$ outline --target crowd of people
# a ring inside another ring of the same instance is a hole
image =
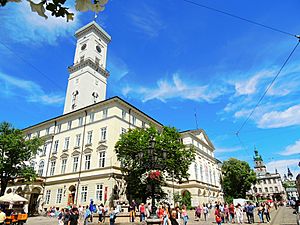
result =
[[[259,219],[258,223],[270,223],[271,220],[270,215],[270,210],[272,206],[276,209],[278,207],[276,203],[264,202],[255,204],[248,202],[244,205],[239,203],[235,205],[233,203],[229,204],[225,203],[203,204],[199,204],[195,209],[195,220],[197,221],[201,220],[206,221],[210,215],[215,217],[215,222],[219,225],[223,223],[232,223],[241,224],[245,221],[251,224],[255,222],[255,213],[257,213]],[[86,225],[90,222],[104,223],[105,221],[109,221],[110,225],[114,225],[116,218],[122,211],[121,205],[118,204],[116,207],[112,208],[102,204],[98,205],[93,204],[92,199],[90,204],[85,206],[70,206],[64,209],[59,209],[55,207],[50,208],[47,213],[48,216],[58,218],[58,225]],[[157,208],[154,214],[161,221],[161,225],[187,225],[190,218],[188,217],[187,209],[185,205],[173,207],[173,208],[166,204],[160,204]],[[137,204],[133,199],[128,208],[130,222],[136,222],[137,216],[139,221],[142,222],[149,218],[152,213],[152,208],[150,204],[145,203]],[[93,217],[97,214],[97,222]]]

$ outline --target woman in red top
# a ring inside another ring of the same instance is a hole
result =
[[[235,209],[234,205],[231,203],[229,207],[229,211],[231,223],[234,223],[234,219]]]
[[[216,205],[215,215],[216,223],[219,225],[221,225],[222,221],[221,214],[221,210],[219,209],[219,205]]]

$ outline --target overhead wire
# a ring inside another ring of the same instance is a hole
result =
[[[273,31],[298,38],[298,36],[289,32],[276,28],[270,26],[265,24],[254,21],[243,17],[230,13],[223,10],[218,9],[210,6],[204,5],[204,4],[189,0],[181,0],[183,1],[190,4],[213,11],[229,16],[246,22],[259,26],[266,28]]]
[[[246,124],[249,120],[253,114],[256,109],[260,104],[268,92],[270,88],[271,88],[278,77],[292,56],[299,45],[300,41],[300,38],[297,43],[292,50],[286,59],[283,64],[280,68],[279,70],[270,83],[267,87],[263,94],[259,99],[255,106],[254,107],[251,111],[250,113],[237,131],[236,133],[237,137],[241,131]]]

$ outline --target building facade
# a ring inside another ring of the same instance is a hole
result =
[[[248,197],[252,198],[254,200],[266,199],[275,200],[282,200],[286,199],[286,196],[282,181],[280,174],[276,171],[277,172],[273,173],[268,172],[266,167],[261,156],[259,154],[257,150],[255,150],[254,163],[255,163],[254,170],[256,174],[257,179],[257,183],[251,187],[251,190],[247,193]]]
[[[109,73],[106,69],[107,46],[111,38],[97,23],[91,22],[76,32],[77,43],[73,66],[69,67],[69,78],[63,115],[48,120],[24,129],[28,139],[36,136],[45,138],[45,143],[38,154],[31,158],[30,163],[38,173],[39,179],[33,184],[27,185],[21,180],[12,184],[7,188],[6,192],[16,191],[30,200],[29,209],[32,213],[36,211],[41,212],[52,206],[64,207],[69,204],[86,205],[93,199],[96,204],[110,202],[112,196],[118,196],[118,200],[122,202],[128,201],[125,194],[126,187],[114,149],[115,144],[119,139],[121,135],[131,128],[145,128],[151,125],[160,129],[163,125],[129,103],[118,97],[106,99],[106,86]],[[191,163],[189,181],[181,184],[175,183],[169,178],[166,190],[171,203],[174,192],[181,192],[187,190],[191,192],[193,206],[205,202],[222,200],[223,196],[220,184],[220,162],[214,156],[214,147],[203,129],[181,132],[183,143],[188,146],[194,146],[197,153],[195,161]]]
[[[293,200],[295,201],[299,199],[299,195],[296,184],[296,179],[292,178],[294,177],[289,168],[287,168],[287,174],[284,174],[283,185],[284,185],[287,197],[287,200]]]

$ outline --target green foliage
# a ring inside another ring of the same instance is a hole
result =
[[[223,163],[222,168],[222,172],[223,176],[222,181],[223,190],[225,195],[225,199],[230,200],[233,198],[245,198],[246,196],[246,192],[250,190],[251,186],[251,185],[256,183],[256,175],[254,171],[252,170],[247,162],[238,160],[239,159],[231,158],[229,159]]]
[[[17,177],[23,176],[27,181],[32,181],[36,176],[34,170],[25,163],[28,161],[32,155],[36,154],[39,148],[43,143],[42,139],[37,138],[33,138],[27,141],[22,131],[14,128],[10,124],[6,122],[2,122],[0,125],[0,175],[1,187],[0,196],[3,195],[9,181]]]
[[[181,203],[181,205],[184,205],[188,208],[186,209],[190,209],[192,208],[191,203],[191,193],[187,190],[186,190],[182,192]]]
[[[164,127],[159,131],[153,127],[142,129],[139,128],[130,130],[121,136],[120,140],[116,143],[115,148],[118,160],[121,162],[121,166],[122,172],[126,175],[125,179],[127,183],[127,194],[130,198],[146,200],[151,194],[151,184],[147,183],[144,184],[139,181],[142,174],[149,170],[145,167],[149,162],[149,158],[151,157],[148,152],[150,144],[151,137],[155,138],[155,151],[158,152],[156,164],[164,164],[164,169],[163,171],[169,174],[174,174],[174,178],[176,181],[180,181],[189,177],[188,170],[190,164],[194,158],[195,154],[195,150],[191,148],[187,149],[181,142],[179,132],[174,128],[168,127]],[[160,186],[164,186],[164,181],[156,183],[155,188],[156,198],[159,199],[163,198],[165,194]],[[143,152],[143,160],[138,158],[138,152]],[[167,158],[163,159],[162,155],[163,149],[167,154]]]

